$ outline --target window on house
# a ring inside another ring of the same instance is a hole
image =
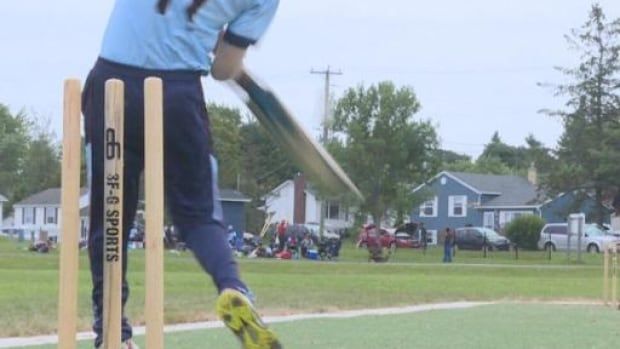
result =
[[[340,208],[339,203],[335,202],[327,202],[326,218],[329,219],[339,219],[340,213]]]
[[[22,215],[22,223],[25,224],[35,224],[35,208],[33,207],[25,207],[21,210],[23,210]]]
[[[465,217],[467,214],[467,196],[449,196],[449,217]]]
[[[45,224],[57,224],[57,208],[53,207],[46,207],[45,210]]]
[[[433,199],[425,202],[420,206],[420,217],[436,217],[437,215],[437,207],[438,199],[439,198],[435,197]]]

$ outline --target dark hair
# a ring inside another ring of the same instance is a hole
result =
[[[194,18],[193,17],[200,7],[204,5],[207,1],[208,0],[193,0],[192,4],[187,8],[187,14],[190,21]],[[170,2],[170,0],[159,0],[157,4],[157,9],[160,14],[164,14]]]

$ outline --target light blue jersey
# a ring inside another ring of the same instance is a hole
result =
[[[162,15],[157,8],[158,0],[117,0],[112,13],[105,33],[100,57],[118,63],[147,69],[170,70],[188,70],[208,72],[212,63],[211,54],[217,42],[220,32],[227,26],[226,40],[234,45],[245,47],[258,41],[267,29],[278,7],[278,0],[207,0],[190,19],[188,15],[188,9],[194,0],[169,0],[165,11]]]

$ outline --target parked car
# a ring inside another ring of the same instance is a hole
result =
[[[398,232],[393,236],[395,236],[396,246],[398,248],[419,248],[421,245],[419,240],[413,236],[408,234],[409,233],[402,232]]]
[[[606,235],[612,235],[610,236],[620,237],[620,231],[614,231],[611,225],[607,223],[604,223],[600,228],[604,231]]]
[[[370,246],[378,246],[388,248],[391,250],[395,250],[397,246],[397,240],[395,235],[389,233],[386,229],[382,228],[378,228],[373,224],[369,224],[361,228],[358,238],[357,246],[360,248],[366,248]]]
[[[396,239],[397,247],[400,248],[417,248],[421,247],[420,233],[418,229],[418,223],[407,223],[396,227],[394,234]]]
[[[546,224],[541,231],[538,246],[540,249],[562,250],[567,250],[569,246],[568,226],[567,223],[555,223],[551,224]],[[582,247],[586,252],[596,253],[600,252],[605,244],[615,242],[620,242],[620,238],[612,235],[607,234],[604,230],[595,224],[586,224],[583,238],[582,239]],[[577,250],[578,239],[575,234],[571,234],[570,239],[570,250]]]
[[[503,250],[508,251],[510,248],[510,240],[491,229],[483,227],[465,227],[456,229],[455,233],[455,244],[458,249],[469,250],[482,250],[485,245],[487,246],[488,250]]]

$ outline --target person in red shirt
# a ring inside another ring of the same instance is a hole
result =
[[[283,251],[285,246],[286,240],[285,236],[286,234],[287,227],[288,225],[286,220],[282,220],[280,224],[277,227],[277,234],[279,242],[279,251]]]

